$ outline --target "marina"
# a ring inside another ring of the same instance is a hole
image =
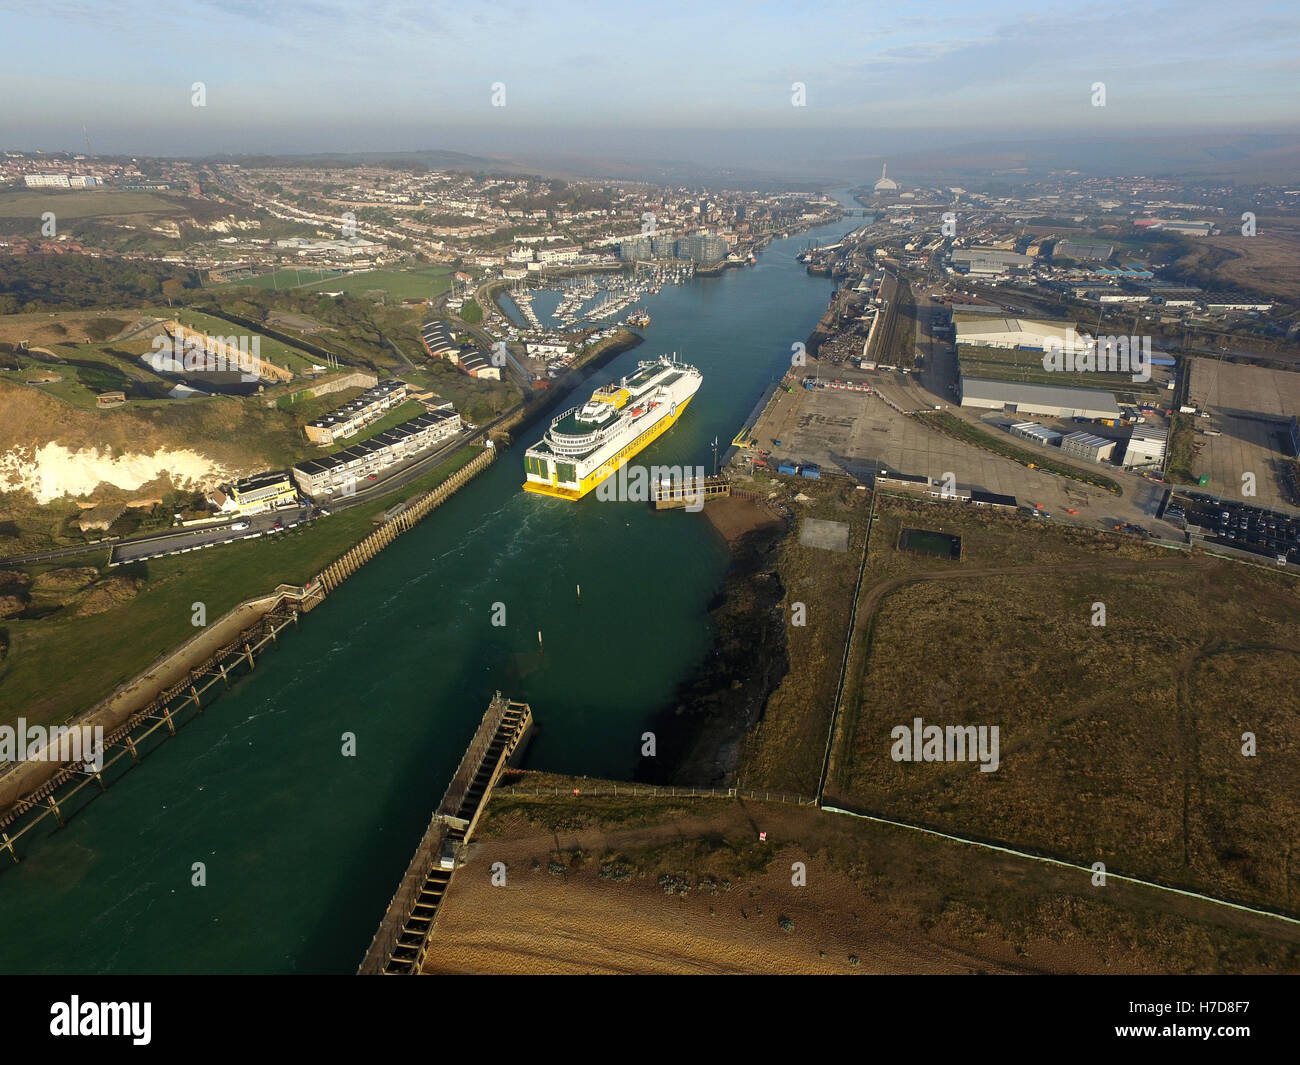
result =
[[[665,287],[686,284],[696,276],[695,264],[687,261],[650,262],[640,261],[631,264],[631,269],[604,275],[589,275],[541,284],[520,280],[503,294],[515,307],[521,320],[518,326],[534,333],[577,330],[626,320],[628,324],[643,327],[650,324],[651,315],[641,304],[646,298],[659,295]],[[548,301],[547,297],[557,300],[552,311],[538,315],[534,303]]]

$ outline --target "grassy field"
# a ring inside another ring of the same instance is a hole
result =
[[[1190,250],[1179,262],[1179,266],[1196,274],[1206,274],[1223,284],[1240,287],[1261,296],[1294,304],[1300,280],[1300,222],[1293,217],[1266,216],[1258,218],[1256,236],[1248,238],[1242,236],[1235,226],[1227,225],[1223,235],[1189,241]]]
[[[797,530],[781,544],[774,568],[787,594],[780,610],[788,623],[795,618],[794,604],[803,603],[806,624],[785,626],[790,669],[768,700],[761,722],[744,740],[736,784],[741,787],[771,789],[807,795],[815,794],[833,707],[854,589],[866,531],[867,493],[835,487],[828,482],[814,482],[806,489],[816,502],[798,506],[798,524],[808,517],[849,523],[848,552],[837,552],[800,544]]]
[[[1300,909],[1300,878],[1284,845],[1300,828],[1300,802],[1292,783],[1300,774],[1300,725],[1294,695],[1300,676],[1300,595],[1290,578],[1206,557],[1166,552],[1092,532],[969,515],[947,507],[942,531],[962,535],[966,558],[960,567],[872,547],[827,794],[838,805],[1080,861],[1218,895],[1293,910]],[[987,774],[971,763],[894,761],[891,730],[920,716],[926,724],[999,727],[1000,766]],[[895,544],[899,529],[936,507],[882,501],[871,544]],[[1243,734],[1257,737],[1258,755],[1243,756]],[[1105,607],[1104,625],[1095,624],[1098,603]]]
[[[69,608],[38,620],[0,620],[11,646],[0,665],[0,721],[10,721],[22,713],[33,723],[62,721],[92,705],[194,633],[190,621],[193,602],[204,602],[209,618],[215,618],[244,599],[271,592],[278,583],[304,583],[372,530],[371,519],[398,498],[409,498],[442,482],[478,454],[478,448],[464,448],[439,468],[388,497],[369,501],[278,537],[238,542],[209,550],[106,569],[107,551],[21,569],[30,576],[87,565],[101,571],[99,583],[120,588],[122,581],[140,581],[137,593],[104,612],[82,617]]]
[[[181,206],[163,197],[144,191],[96,190],[23,189],[0,193],[0,218],[16,218],[31,217],[37,219],[46,211],[53,211],[58,219],[74,219],[137,214],[176,213],[184,210]]]
[[[328,271],[308,267],[306,268],[287,268],[250,278],[224,282],[206,287],[216,290],[226,290],[242,288],[250,288],[269,290],[284,290],[343,277],[344,273],[337,271]]]
[[[259,349],[262,357],[273,364],[287,369],[296,374],[308,369],[316,362],[313,356],[265,335],[253,334],[259,337]],[[215,337],[239,336],[247,332],[245,328],[220,318],[186,308],[177,310],[176,316],[183,326],[201,331]]]
[[[275,273],[252,279],[225,283],[217,287],[227,289],[243,287],[270,288],[297,288],[303,291],[339,291],[362,297],[368,292],[381,291],[392,301],[410,298],[431,298],[450,289],[451,267],[420,267],[409,269],[382,269],[362,271],[349,274],[330,274],[321,278],[321,271],[306,268],[281,270]]]
[[[1196,482],[1198,475],[1195,469],[1196,456],[1193,447],[1195,436],[1193,418],[1183,414],[1172,415],[1168,443],[1168,458],[1165,474],[1168,480],[1175,483],[1191,484]]]
[[[419,415],[425,413],[427,409],[424,404],[415,400],[406,400],[379,419],[353,437],[348,438],[343,442],[349,446],[377,435]]]
[[[21,370],[16,379],[24,380],[35,372],[50,371],[60,375],[62,380],[32,386],[81,410],[95,410],[97,394],[107,391],[123,391],[130,400],[161,399],[174,384],[148,368],[138,357],[149,350],[147,342],[129,341],[122,344],[91,344],[63,342],[49,347],[63,362],[59,364],[39,355],[23,354],[15,356]]]

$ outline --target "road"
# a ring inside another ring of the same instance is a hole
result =
[[[146,540],[123,541],[113,546],[110,564],[117,565],[170,554],[199,549],[223,543],[275,534],[274,526],[278,523],[286,530],[310,520],[311,507],[293,507],[237,519],[229,523],[186,530]],[[234,524],[248,524],[248,529],[235,530]]]
[[[146,542],[130,541],[115,545],[111,557],[112,565],[202,548],[216,544],[277,534],[274,526],[278,523],[286,530],[312,520],[313,505],[286,508],[239,519],[239,523],[248,522],[249,528],[237,531],[229,524],[152,538]],[[428,472],[481,433],[481,429],[471,433],[461,433],[437,450],[397,465],[386,476],[361,482],[353,493],[345,496],[322,496],[313,503],[327,509],[327,513],[350,508],[387,495]]]

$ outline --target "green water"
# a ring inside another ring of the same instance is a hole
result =
[[[627,778],[638,760],[641,732],[709,648],[708,602],[724,577],[728,552],[699,514],[651,511],[645,504],[554,500],[522,493],[522,450],[541,432],[539,422],[487,472],[371,562],[258,662],[258,669],[12,868],[0,870],[0,972],[354,972],[411,854],[494,690],[531,703],[540,727],[526,763],[533,768]],[[674,349],[704,372],[704,384],[678,425],[639,456],[638,463],[712,466],[711,440],[726,445],[770,380],[788,368],[792,343],[806,339],[827,304],[833,283],[808,276],[792,256],[810,240],[833,241],[854,224],[848,221],[773,243],[754,266],[664,289],[640,303],[654,316],[645,344],[601,368],[574,395],[584,399],[594,385],[632,371],[637,360]],[[357,757],[341,756],[343,733],[356,734]],[[195,861],[206,865],[206,887],[190,885]],[[495,603],[504,603],[506,626],[492,626]]]

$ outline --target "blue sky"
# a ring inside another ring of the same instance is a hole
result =
[[[0,75],[0,146],[55,149],[81,147],[84,122],[97,150],[179,154],[213,151],[397,150],[440,147],[472,151],[539,150],[551,146],[636,143],[638,130],[844,131],[846,152],[916,131],[1011,135],[1041,131],[1097,135],[1142,129],[1242,129],[1294,124],[1299,94],[1300,16],[1291,4],[1202,2],[1147,3],[777,3],[528,2],[524,0],[424,4],[389,0],[290,0],[165,3],[0,0],[6,68]],[[1091,107],[1091,84],[1106,82],[1107,107]],[[191,107],[190,85],[205,82],[207,107]],[[807,107],[791,107],[791,84],[805,83]],[[505,83],[506,107],[491,107],[491,86]]]

